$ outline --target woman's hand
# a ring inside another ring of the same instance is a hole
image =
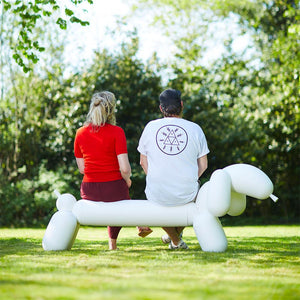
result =
[[[126,180],[126,183],[129,189],[131,187],[132,183],[131,179],[130,178]]]

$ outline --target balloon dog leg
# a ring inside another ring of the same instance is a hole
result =
[[[219,219],[208,212],[202,212],[195,215],[193,222],[193,227],[199,243],[203,251],[208,252],[223,252],[227,249],[227,245],[228,245],[226,236]]]
[[[69,250],[71,249],[79,229],[79,225],[75,216],[69,211],[57,211],[52,217],[48,225],[43,239],[42,244],[44,250]]]
[[[77,219],[72,212],[72,209],[76,201],[75,197],[70,194],[61,194],[56,191],[55,192],[58,197],[56,204],[58,210],[52,217],[47,227],[45,234],[43,238],[42,245],[44,250],[69,250],[71,249],[77,235],[79,228],[79,224],[77,221]]]

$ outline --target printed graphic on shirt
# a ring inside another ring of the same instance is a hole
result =
[[[159,149],[164,153],[168,155],[176,155],[180,153],[186,148],[188,140],[188,136],[186,132],[182,127],[175,125],[165,125],[158,130],[156,136],[156,142]]]

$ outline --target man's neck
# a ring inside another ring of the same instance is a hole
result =
[[[182,116],[178,115],[171,115],[167,116],[164,116],[164,118],[182,118]]]

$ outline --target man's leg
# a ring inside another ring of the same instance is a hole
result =
[[[177,232],[179,237],[180,237],[180,236],[183,231],[185,227],[175,227],[175,228]]]
[[[173,243],[173,244],[177,246],[180,241],[180,239],[179,235],[182,231],[184,227],[166,227],[162,227],[166,232],[171,239]],[[177,228],[182,228],[182,229],[178,235],[178,233]]]

